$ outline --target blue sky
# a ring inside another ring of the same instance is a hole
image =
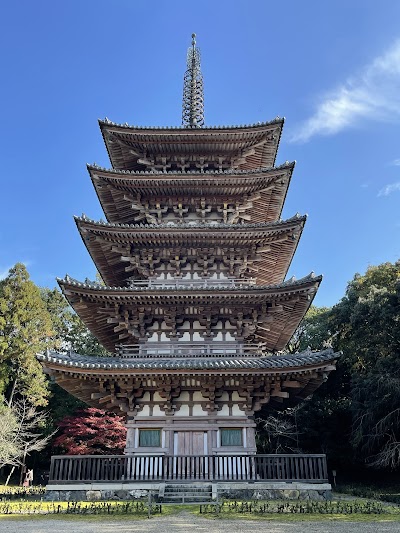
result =
[[[109,164],[96,119],[102,118],[139,125],[179,125],[186,51],[193,31],[201,49],[205,91],[206,125],[244,124],[272,119],[277,115],[287,117],[276,163],[296,159],[297,163],[284,211],[285,219],[298,212],[310,215],[289,274],[300,278],[312,270],[325,276],[315,303],[319,305],[333,305],[343,296],[347,282],[369,266],[400,258],[400,2],[396,0],[336,0],[332,2],[317,0],[206,0],[190,1],[86,0],[76,1],[20,0],[2,3],[0,45],[2,122],[0,149],[1,174],[0,205],[0,277],[17,261],[25,262],[36,284],[53,287],[57,276],[68,274],[78,279],[93,278],[96,271],[76,230],[72,216],[84,213],[94,219],[103,216],[85,167],[86,163]]]

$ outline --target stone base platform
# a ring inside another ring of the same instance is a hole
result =
[[[327,483],[276,482],[214,482],[212,486],[213,498],[217,498],[244,500],[254,499],[261,500],[307,500],[322,501],[331,499],[331,485]],[[144,499],[148,497],[149,491],[153,493],[155,500],[159,492],[165,488],[165,483],[158,482],[148,483],[139,483],[93,483],[62,485],[48,485],[44,499],[48,501],[97,501],[111,500],[118,501]],[[187,486],[189,491],[190,483],[182,483],[182,486]]]

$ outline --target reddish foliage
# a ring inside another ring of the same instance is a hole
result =
[[[77,412],[75,416],[69,416],[63,419],[59,424],[62,434],[55,439],[54,445],[64,449],[68,455],[101,455],[122,454],[124,450],[126,442],[126,431],[123,418],[113,413],[108,413],[96,408],[87,408]]]

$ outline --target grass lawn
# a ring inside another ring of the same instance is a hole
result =
[[[364,488],[361,493],[359,488],[347,488],[334,495],[334,500],[330,502],[268,501],[236,501],[228,500],[222,501],[218,512],[214,506],[184,505],[162,505],[161,516],[170,516],[184,511],[210,520],[234,520],[241,519],[257,521],[313,522],[324,521],[391,522],[400,520],[400,507],[395,499],[386,504],[384,496],[388,493],[396,498],[399,491],[398,487],[380,492]],[[58,502],[43,501],[44,487],[21,488],[0,486],[0,518],[15,519],[41,519],[46,518],[68,520],[87,519],[92,521],[115,520],[142,520],[148,517],[148,501]],[[160,516],[160,506],[153,503],[152,516]]]
[[[383,505],[379,502],[362,501],[354,499],[344,502],[334,502],[326,504],[322,502],[236,502],[226,501],[222,503],[219,512],[213,506],[202,506],[202,513],[199,505],[163,505],[161,516],[170,516],[184,511],[211,520],[236,520],[240,519],[258,521],[313,522],[328,521],[387,522],[400,521],[400,508],[395,505]],[[72,520],[87,519],[92,521],[115,520],[138,520],[147,519],[148,515],[147,501],[127,502],[120,501],[94,502],[66,502],[22,501],[16,501],[0,502],[0,518],[27,519],[39,519],[48,518],[53,519]],[[160,516],[160,507],[154,504],[152,516]],[[335,512],[337,505],[345,505],[344,512]],[[251,504],[251,511],[242,509]],[[315,512],[312,513],[311,504]]]

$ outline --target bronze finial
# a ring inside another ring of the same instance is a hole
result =
[[[200,49],[196,47],[196,34],[192,33],[192,45],[188,48],[187,55],[187,69],[184,76],[183,103],[182,116],[182,125],[189,128],[196,128],[204,126],[204,102],[203,79],[200,66]]]

